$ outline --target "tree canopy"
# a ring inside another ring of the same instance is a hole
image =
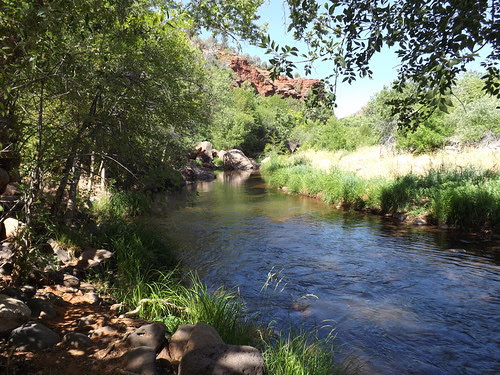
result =
[[[404,102],[394,103],[397,111],[402,112],[408,121],[413,117],[432,113],[437,107],[445,111],[452,104],[448,96],[460,73],[465,71],[466,64],[478,58],[480,51],[488,54],[482,64],[487,72],[484,77],[486,91],[496,96],[500,96],[500,71],[498,65],[500,54],[500,24],[495,0],[450,0],[446,1],[394,0],[339,0],[322,2],[315,0],[286,0],[290,13],[290,22],[288,30],[293,32],[294,39],[307,43],[308,51],[299,55],[298,48],[279,45],[266,36],[261,44],[273,53],[274,76],[283,73],[290,75],[299,58],[306,63],[305,70],[309,73],[313,62],[332,63],[332,73],[327,79],[334,91],[338,77],[343,77],[343,81],[352,82],[358,77],[371,76],[370,62],[373,56],[385,46],[394,48],[401,61],[395,86],[400,92],[408,81],[418,85],[417,95],[408,99]],[[415,111],[411,106],[416,103],[422,103],[421,110]]]

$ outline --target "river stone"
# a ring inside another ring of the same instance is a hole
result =
[[[128,339],[128,343],[133,347],[138,347],[143,346],[152,348],[157,352],[162,348],[165,342],[165,335],[167,330],[164,324],[159,322],[154,322],[154,323],[141,326],[131,334],[129,335]]]
[[[27,300],[26,296],[20,289],[10,286],[3,288],[0,292],[0,294],[2,294],[12,298],[26,302]]]
[[[14,329],[20,326],[29,320],[31,316],[31,311],[27,305],[23,302],[17,299],[8,296],[0,293],[0,334],[8,333]]]
[[[186,181],[191,182],[199,180],[200,181],[211,181],[215,179],[215,175],[213,170],[204,167],[198,166],[191,160],[190,163],[184,167],[181,171],[182,176]]]
[[[56,306],[64,306],[65,302],[63,298],[51,292],[45,292],[47,293],[43,293],[40,297],[47,300],[52,304]]]
[[[96,292],[88,292],[90,293],[85,293],[81,298],[83,302],[87,302],[87,303],[95,305],[98,304],[101,300],[99,296]]]
[[[179,362],[186,353],[192,350],[215,345],[223,344],[223,341],[217,331],[212,327],[202,322],[199,322],[195,325],[180,325],[171,338],[169,345],[169,350],[170,358],[166,358],[173,362]]]
[[[265,375],[265,367],[262,355],[257,349],[249,346],[242,346],[221,344],[214,346],[207,346],[199,349],[193,350],[185,354],[180,363],[178,374],[181,375],[260,375]]]
[[[10,260],[14,253],[14,251],[11,243],[3,243],[0,248],[0,260],[6,260],[6,261]]]
[[[66,334],[63,338],[62,342],[66,345],[73,348],[79,349],[83,349],[89,347],[93,344],[92,340],[87,336],[85,334],[74,332],[73,332]]]
[[[157,375],[156,364],[156,352],[153,348],[144,346],[140,346],[129,351],[122,357],[125,370],[134,373],[144,375]]]
[[[51,302],[44,298],[33,298],[27,302],[27,306],[32,310],[32,316],[36,318],[47,319],[52,319],[56,318],[57,314],[55,309]]]
[[[63,280],[63,284],[65,287],[78,289],[80,285],[80,280],[75,276],[67,274],[65,274]]]
[[[36,294],[37,291],[35,287],[31,285],[25,285],[21,287],[20,290],[23,294],[25,296],[28,298],[33,298]]]
[[[9,344],[19,351],[35,351],[44,349],[53,346],[59,342],[60,338],[58,334],[41,324],[32,322],[31,323],[27,323],[17,328],[10,333]]]
[[[114,328],[110,326],[103,326],[93,331],[91,335],[92,337],[111,336],[119,333],[118,332],[115,328]]]

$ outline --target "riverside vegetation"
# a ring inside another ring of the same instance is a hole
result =
[[[271,324],[264,326],[258,324],[256,319],[247,315],[245,305],[236,292],[220,287],[212,291],[196,277],[195,273],[182,274],[177,267],[172,244],[152,228],[141,222],[137,216],[147,214],[151,196],[136,192],[116,192],[95,204],[90,214],[99,229],[89,238],[87,228],[80,231],[57,231],[56,236],[57,242],[66,247],[84,246],[105,247],[115,253],[114,262],[108,263],[106,267],[90,277],[103,295],[110,295],[127,309],[138,307],[137,316],[144,319],[163,322],[172,333],[182,324],[195,324],[201,321],[214,327],[225,343],[237,345],[253,345],[262,351],[269,374],[289,375],[296,374],[341,374],[354,372],[346,365],[335,363],[332,354],[336,350],[331,333],[322,339],[313,332],[279,332]]]
[[[252,157],[274,156],[264,167],[263,174],[274,186],[287,186],[291,192],[321,196],[328,203],[349,207],[405,212],[471,230],[498,230],[499,179],[497,170],[435,170],[423,175],[411,174],[394,179],[382,178],[365,179],[353,172],[340,169],[324,172],[299,155],[289,156],[288,145],[298,145],[300,150],[354,151],[363,146],[383,145],[397,152],[428,153],[447,146],[484,146],[498,141],[500,126],[497,97],[483,94],[482,87],[496,88],[493,73],[483,80],[479,74],[464,74],[460,80],[450,79],[454,90],[421,92],[415,83],[382,90],[359,115],[339,120],[334,115],[326,94],[310,93],[304,101],[277,96],[261,97],[255,94],[250,83],[234,89],[232,73],[218,57],[221,46],[197,36],[201,28],[209,28],[225,42],[230,35],[256,41],[263,33],[256,12],[263,0],[232,2],[161,2],[145,0],[116,1],[84,0],[37,2],[6,0],[0,4],[0,63],[2,67],[0,78],[0,181],[2,193],[2,222],[13,215],[27,224],[16,244],[16,256],[8,282],[15,285],[26,281],[31,271],[55,261],[41,252],[46,240],[53,237],[69,246],[100,246],[116,253],[105,272],[93,274],[93,282],[130,309],[139,308],[139,317],[162,321],[172,330],[181,323],[203,321],[214,326],[227,343],[252,343],[262,349],[270,374],[328,374],[333,366],[331,337],[319,341],[314,334],[272,334],[273,327],[259,327],[245,312],[244,304],[235,293],[221,288],[212,292],[194,276],[180,278],[170,244],[136,218],[146,212],[151,200],[143,192],[180,188],[183,182],[179,172],[186,162],[185,155],[201,140],[211,141],[216,148],[239,148]],[[409,102],[405,112],[423,109],[420,124],[409,126],[391,103]],[[96,186],[96,175],[105,188],[114,188],[114,194],[97,203],[92,201]],[[440,105],[421,107],[411,100],[416,94]],[[437,64],[430,71],[458,74],[451,66]]]

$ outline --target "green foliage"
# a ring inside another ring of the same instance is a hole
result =
[[[118,191],[116,190],[111,192],[109,196],[104,197],[97,201],[93,205],[93,210],[99,219],[106,220],[110,218],[121,218],[132,217],[147,213],[151,207],[151,197],[144,192],[126,191]]]
[[[294,132],[295,137],[302,144],[304,148],[312,148],[318,150],[327,150],[332,151],[343,150],[352,151],[359,147],[372,145],[377,143],[379,137],[373,129],[368,119],[364,116],[355,116],[346,119],[338,120],[332,117],[325,123],[317,122],[311,123]]]
[[[440,222],[448,223],[457,227],[470,229],[476,231],[489,227],[495,232],[499,232],[500,212],[500,178],[498,178],[478,184],[469,181],[459,186],[447,185],[441,191],[437,193],[432,203],[432,210]]]
[[[223,165],[223,160],[218,157],[215,157],[213,160],[213,164],[218,167],[222,167]]]
[[[194,22],[195,28],[198,30],[204,28],[211,29],[214,35],[220,35],[225,39],[232,37],[238,36],[255,42],[260,40],[263,30],[256,22],[259,18],[256,11],[265,0],[235,0],[231,1],[217,0],[193,0],[185,2],[185,9]]]
[[[366,181],[358,177],[353,172],[345,172],[338,169],[332,169],[329,173],[317,170],[308,165],[300,156],[294,156],[289,158],[279,157],[275,157],[261,167],[262,174],[268,183],[273,186],[281,188],[286,187],[287,191],[293,194],[302,194],[316,196],[320,197],[325,203],[335,205],[340,205],[347,208],[360,209],[366,206],[367,202],[373,205],[378,201],[377,196],[379,194],[381,183],[377,180],[372,180]],[[378,187],[369,189],[370,185]]]
[[[485,94],[482,89],[484,82],[477,73],[468,73],[461,78],[453,89],[455,96],[447,98],[453,103],[453,107],[447,109],[448,113],[438,110],[421,119],[417,127],[412,129],[399,127],[402,120],[400,114],[393,114],[392,103],[397,100],[404,100],[414,94],[417,86],[407,86],[406,90],[402,92],[392,89],[385,88],[372,99],[364,112],[368,121],[380,136],[380,143],[391,143],[391,139],[396,139],[398,148],[408,150],[412,150],[418,153],[430,151],[442,147],[449,142],[458,143],[462,145],[473,145],[486,140],[496,140],[500,134],[500,115],[497,108],[500,104],[500,100]],[[414,111],[429,111],[420,106],[412,106]]]
[[[441,148],[445,145],[447,137],[453,134],[453,129],[444,121],[442,113],[436,113],[431,116],[421,123],[415,130],[403,129],[396,133],[397,145],[398,148],[406,150],[410,150],[416,153],[422,153],[432,151]]]
[[[212,141],[215,148],[223,149],[238,148],[248,155],[254,156],[263,152],[265,148],[279,150],[286,149],[285,142],[290,140],[292,129],[303,121],[302,112],[302,104],[295,100],[282,98],[278,96],[262,97],[254,93],[252,88],[245,85],[241,88],[229,89],[231,83],[228,79],[223,92],[219,91],[219,110],[215,111],[209,137]]]
[[[290,15],[289,31],[293,31],[295,39],[307,44],[307,53],[299,55],[297,48],[279,45],[268,37],[264,38],[262,45],[275,55],[272,59],[274,77],[284,72],[291,77],[296,60],[307,61],[305,70],[310,73],[312,64],[317,61],[324,65],[326,61],[330,61],[332,74],[327,78],[335,78],[333,86],[339,77],[350,83],[358,77],[371,76],[370,62],[373,56],[385,47],[397,46],[397,53],[401,61],[396,86],[399,91],[403,90],[408,82],[413,82],[417,89],[411,97],[394,100],[394,113],[399,113],[405,126],[415,127],[415,122],[438,109],[445,112],[453,104],[448,96],[460,73],[464,71],[466,64],[478,57],[476,53],[486,45],[491,47],[487,60],[484,64],[487,68],[484,87],[492,94],[498,97],[500,90],[500,71],[496,63],[498,59],[499,41],[490,31],[495,28],[495,5],[488,0],[455,2],[409,1],[400,0],[388,2],[384,0],[372,1],[304,1],[288,0]],[[414,106],[418,102],[430,111],[414,111]]]
[[[333,343],[334,337],[331,332],[325,339],[320,339],[317,332],[310,332],[301,331],[285,333],[281,332],[275,337],[267,343],[263,354],[269,375],[327,375],[344,373],[341,369],[335,367],[332,353],[334,353],[336,349]]]
[[[497,109],[500,104],[500,100],[489,97],[482,97],[468,102],[466,106],[458,104],[455,109],[445,120],[449,127],[453,127],[455,130],[453,137],[463,144],[476,144],[485,139],[491,138],[495,139],[500,137],[500,111]]]

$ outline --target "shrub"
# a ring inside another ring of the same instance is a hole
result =
[[[415,130],[405,129],[400,130],[396,135],[397,141],[397,147],[404,150],[409,150],[418,153],[422,153],[435,150],[442,147],[445,143],[447,139],[453,132],[452,127],[445,121],[442,113],[435,113],[424,122],[419,125]]]

